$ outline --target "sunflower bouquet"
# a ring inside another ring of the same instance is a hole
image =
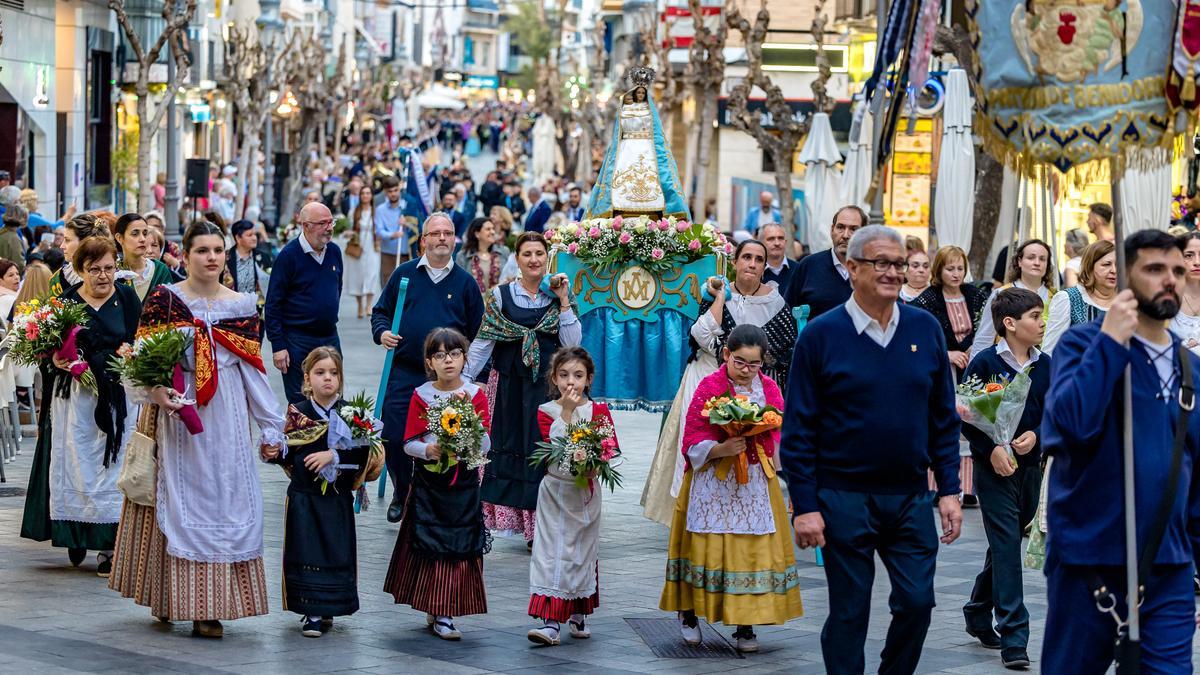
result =
[[[489,463],[483,451],[483,443],[486,433],[483,423],[470,398],[463,393],[440,399],[429,407],[426,413],[427,428],[442,451],[440,457],[436,462],[425,464],[426,469],[435,473],[445,473],[461,464],[470,471]]]
[[[16,335],[10,353],[20,365],[35,366],[52,357],[70,362],[69,374],[94,394],[97,390],[95,378],[86,361],[82,358],[77,346],[78,335],[86,325],[89,319],[83,304],[53,296],[36,298],[18,306],[14,314],[13,329]]]
[[[956,409],[962,421],[984,432],[993,443],[1006,449],[1011,464],[1015,468],[1017,464],[1011,444],[1024,410],[1032,381],[1027,371],[1022,371],[1010,380],[1006,378],[997,379],[984,383],[975,376],[968,377],[956,387]]]
[[[621,485],[622,477],[614,468],[621,454],[612,425],[606,420],[576,422],[569,424],[564,435],[552,438],[548,441],[539,442],[529,461],[532,466],[555,466],[564,474],[572,476],[575,484],[579,488],[592,487],[594,478],[613,491]]]
[[[750,400],[744,395],[726,395],[711,397],[705,402],[700,415],[708,419],[709,423],[722,429],[729,438],[740,436],[749,438],[781,428],[783,419],[782,411],[770,405],[760,405]],[[746,484],[749,479],[749,459],[744,451],[735,458],[733,467],[739,484]],[[751,452],[755,444],[749,442],[746,449]]]

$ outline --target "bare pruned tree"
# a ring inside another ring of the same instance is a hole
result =
[[[694,37],[689,49],[689,63],[684,76],[698,102],[699,117],[696,123],[696,149],[691,162],[693,169],[689,173],[695,180],[693,218],[698,221],[704,220],[707,215],[707,191],[713,131],[717,116],[718,100],[724,79],[725,65],[724,49],[728,32],[726,20],[718,20],[715,29],[705,23],[700,0],[687,0],[694,28]]]
[[[749,133],[772,158],[776,190],[780,201],[781,221],[789,239],[794,236],[795,218],[794,201],[792,197],[792,165],[796,148],[811,128],[811,116],[797,121],[781,89],[763,70],[763,46],[769,31],[770,15],[764,0],[753,25],[734,7],[730,7],[726,18],[728,25],[741,33],[746,49],[747,71],[745,78],[731,90],[728,101],[728,110],[735,128]],[[830,112],[834,102],[827,96],[826,86],[831,70],[823,48],[825,18],[823,14],[824,0],[817,0],[811,32],[817,45],[818,76],[812,84],[816,112]],[[748,106],[749,95],[754,88],[762,90],[766,97],[763,109],[751,111]]]
[[[688,93],[681,77],[677,77],[668,56],[670,50],[668,44],[658,36],[657,26],[652,26],[642,32],[641,37],[644,53],[649,65],[657,70],[655,81],[656,87],[655,96],[663,126],[664,137],[669,141],[672,137],[675,114]]]
[[[109,0],[108,5],[114,12],[137,65],[137,76],[134,87],[139,124],[137,159],[138,189],[138,208],[142,211],[152,210],[154,203],[150,156],[153,138],[161,125],[167,109],[166,103],[174,98],[186,76],[191,62],[186,43],[187,27],[194,15],[197,4],[197,0],[165,0],[162,4],[163,30],[148,51],[144,46],[127,12],[125,0]],[[166,89],[153,114],[150,111],[150,85],[151,67],[158,61],[163,48],[169,46],[171,59],[175,61],[175,77],[166,83]]]

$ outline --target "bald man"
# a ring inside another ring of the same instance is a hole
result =
[[[343,276],[342,256],[338,247],[331,242],[333,231],[333,215],[321,202],[309,202],[302,207],[297,217],[303,233],[284,246],[276,259],[269,282],[264,314],[267,336],[273,348],[273,363],[282,375],[288,403],[297,403],[306,399],[301,391],[303,382],[302,363],[309,352],[319,346],[332,346],[340,350],[337,323]]]
[[[771,223],[781,223],[781,213],[774,205],[774,194],[769,191],[762,191],[759,196],[759,205],[749,211],[743,224],[743,229],[752,234],[757,232],[761,227]]]

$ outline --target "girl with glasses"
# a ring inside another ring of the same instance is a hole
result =
[[[392,594],[396,602],[426,613],[429,629],[442,640],[458,640],[462,638],[453,617],[487,613],[482,557],[491,547],[491,536],[485,527],[480,492],[480,472],[463,470],[435,473],[424,468],[438,462],[444,451],[428,431],[427,410],[441,400],[458,396],[468,398],[490,434],[487,399],[483,389],[463,376],[465,355],[470,345],[462,334],[447,327],[432,330],[424,342],[425,367],[430,380],[413,391],[403,435],[405,452],[416,461],[399,533],[383,589]],[[483,435],[482,450],[486,454],[492,445],[488,434]]]
[[[685,473],[672,521],[665,582],[659,608],[678,612],[682,639],[693,646],[702,640],[697,617],[738,627],[734,635],[737,651],[752,652],[759,649],[753,627],[757,624],[779,625],[803,613],[788,513],[777,477],[779,430],[750,437],[729,437],[722,428],[710,424],[704,410],[706,401],[719,396],[743,396],[752,403],[783,409],[784,401],[778,384],[760,370],[769,357],[767,333],[755,325],[740,325],[732,330],[722,349],[724,365],[700,382],[688,408],[684,430]],[[748,469],[741,479],[731,465],[745,453]]]

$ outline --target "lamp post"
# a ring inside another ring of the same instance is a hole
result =
[[[263,203],[261,217],[272,216],[272,226],[278,228],[280,224],[278,211],[275,203],[274,192],[275,173],[273,147],[273,111],[266,116],[264,151]],[[259,0],[261,13],[256,22],[267,47],[268,56],[266,77],[269,83],[274,76],[272,72],[275,55],[276,41],[283,27],[278,15],[280,0]]]
[[[178,129],[175,96],[171,95],[167,103],[166,156],[166,173],[164,211],[164,225],[166,232],[178,231],[181,235],[184,229],[179,218],[178,152]],[[173,82],[177,76],[175,59],[173,54],[167,57],[168,83]],[[171,39],[178,39],[177,35]]]

